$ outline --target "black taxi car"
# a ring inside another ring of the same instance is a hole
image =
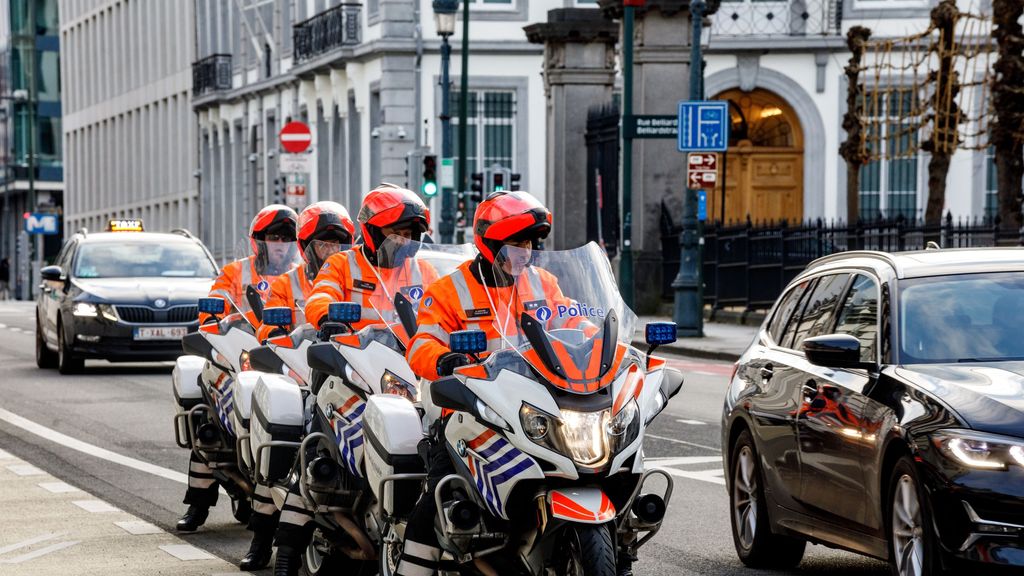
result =
[[[816,260],[787,287],[752,343],[738,362],[724,401],[722,442],[735,547],[741,560],[750,566],[782,568],[799,564],[808,540],[888,560],[895,574],[913,576],[953,573],[992,574],[1024,570],[1024,249],[994,248],[897,253],[847,252]]]
[[[78,232],[65,243],[54,264],[41,269],[42,285],[36,303],[36,361],[40,368],[57,368],[64,374],[80,370],[86,358],[116,361],[147,361],[172,360],[181,354],[181,337],[198,327],[197,300],[207,294],[218,272],[215,261],[202,243],[185,230],[162,233],[144,232],[139,220],[113,220],[105,233]]]

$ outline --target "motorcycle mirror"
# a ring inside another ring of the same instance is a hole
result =
[[[198,312],[214,315],[219,315],[224,313],[226,306],[224,299],[212,297],[198,299]]]
[[[487,347],[487,340],[486,333],[481,330],[463,330],[450,333],[450,348],[452,352],[466,354],[477,354],[486,351]]]
[[[681,389],[684,382],[684,378],[682,372],[677,369],[669,367],[665,367],[660,391],[664,394],[666,401],[678,394]]]
[[[436,406],[457,411],[468,412],[477,417],[476,409],[478,397],[456,377],[445,377],[434,381],[430,385],[431,400]]]
[[[271,326],[283,327],[290,326],[293,321],[293,312],[291,308],[285,307],[271,307],[263,310],[263,324]]]
[[[249,355],[249,362],[253,369],[263,372],[280,374],[283,371],[284,365],[283,361],[273,350],[266,346],[259,346],[250,350]]]
[[[360,321],[362,314],[362,310],[359,304],[348,302],[334,302],[329,305],[328,310],[328,321],[346,324],[350,324]]]
[[[246,287],[246,298],[248,303],[258,322],[263,322],[264,303],[260,294],[254,286],[250,285]]]
[[[332,343],[328,342],[311,344],[307,351],[307,360],[309,365],[312,370],[331,376],[343,377],[346,362],[343,356],[337,351]]]
[[[395,295],[395,308],[402,325],[407,335],[411,337],[415,334],[418,328],[416,317],[416,311],[409,299],[400,292]]]
[[[185,335],[182,339],[182,349],[187,354],[201,357],[207,360],[213,361],[213,346],[200,332],[194,332]],[[223,304],[223,300],[215,299],[220,300]]]

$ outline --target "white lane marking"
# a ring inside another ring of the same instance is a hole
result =
[[[25,562],[78,544],[80,541],[66,541],[53,544],[44,548],[9,559],[0,559],[0,563],[13,564],[17,564]]]
[[[686,441],[647,433],[645,433],[645,437],[672,442],[708,450],[716,452],[720,452],[720,449],[704,445]]]
[[[723,459],[718,456],[696,456],[692,457],[673,457],[651,458],[645,458],[644,462],[660,467],[667,467],[685,465],[716,463],[720,463]]]
[[[677,419],[676,422],[689,425],[702,426],[707,425],[707,423],[702,421],[689,419]]]
[[[30,464],[16,464],[7,466],[6,469],[19,476],[25,476],[44,475],[45,472]]]
[[[664,468],[667,472],[674,476],[698,480],[721,485],[725,485],[724,472],[721,468],[701,471],[685,471],[672,468]]]
[[[15,457],[11,454],[1,449],[0,450],[0,459],[14,459]]]
[[[58,494],[82,491],[80,489],[64,482],[45,482],[37,484],[40,487],[52,493]]]
[[[17,327],[10,327],[9,330],[13,332],[22,332],[22,329]]]
[[[78,500],[71,503],[91,513],[108,513],[121,511],[119,509],[106,502],[99,500]]]
[[[180,545],[164,545],[158,546],[161,550],[182,561],[201,560],[215,559],[215,557],[200,549],[190,545],[184,544]]]
[[[45,427],[8,411],[0,408],[0,420],[4,421],[36,435],[71,449],[111,462],[130,468],[183,484],[187,485],[188,479],[187,475],[117,453],[82,441]]]
[[[134,521],[130,521],[114,522],[115,525],[121,528],[130,534],[135,535],[158,534],[163,533],[163,530],[156,526],[148,522],[138,520]]]
[[[55,533],[42,535],[17,543],[12,544],[5,547],[0,548],[0,555],[3,555],[13,551],[40,543],[67,535],[67,532]]]
[[[7,327],[7,325],[2,323],[0,323],[0,329],[8,328]]]

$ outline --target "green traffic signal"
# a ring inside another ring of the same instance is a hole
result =
[[[427,181],[422,184],[421,191],[424,196],[428,197],[432,197],[436,195],[438,191],[438,187],[436,182],[432,181]]]
[[[432,197],[436,195],[438,190],[436,171],[437,165],[437,156],[430,154],[423,157],[423,168],[422,175],[421,194],[427,197]]]

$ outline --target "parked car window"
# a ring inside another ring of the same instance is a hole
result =
[[[900,362],[905,364],[986,361],[1024,360],[1024,340],[1021,336],[1021,328],[1024,324],[1024,273],[1020,272],[995,273],[945,276],[903,280],[899,286],[899,330]]]
[[[850,278],[850,274],[837,274],[824,277],[818,283],[808,301],[801,319],[794,331],[794,338],[790,347],[795,350],[800,350],[803,340],[807,338],[830,333],[835,319],[834,314]]]
[[[792,287],[783,298],[778,306],[769,326],[769,333],[773,341],[778,344],[782,342],[783,334],[790,320],[794,315],[793,313],[796,309],[812,280],[806,280]]]
[[[839,316],[834,332],[855,336],[861,342],[861,360],[865,362],[874,362],[876,358],[878,327],[878,313],[879,291],[878,286],[872,278],[864,275],[856,275],[842,307]]]

